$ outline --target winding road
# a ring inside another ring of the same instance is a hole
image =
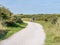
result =
[[[45,34],[43,28],[40,24],[32,22],[28,22],[28,23],[27,27],[16,33],[7,39],[6,39],[2,41],[0,41],[0,45],[44,45],[46,35],[45,37]]]

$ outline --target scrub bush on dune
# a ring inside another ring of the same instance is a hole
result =
[[[8,32],[8,30],[0,30],[0,39],[2,39]]]
[[[24,22],[20,19],[19,19],[15,22],[19,23],[23,23]]]
[[[15,17],[14,15],[12,20],[15,22],[20,24],[23,23],[23,22],[20,17],[16,16]]]
[[[23,22],[19,16],[15,16],[11,11],[3,6],[1,6],[0,9],[0,40],[4,40],[3,39],[7,38],[16,32],[17,32],[23,28],[21,27],[25,27],[26,26],[25,22],[24,24],[20,24],[23,23]],[[16,29],[16,27],[17,27],[17,28]]]
[[[11,21],[7,21],[6,23],[5,21],[6,26],[11,27],[17,27],[20,26],[15,23],[16,22]]]

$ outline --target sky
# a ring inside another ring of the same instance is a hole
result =
[[[0,0],[0,4],[6,7],[7,9],[8,7],[10,11],[16,14],[60,14],[60,0]]]

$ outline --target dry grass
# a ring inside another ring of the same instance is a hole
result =
[[[1,23],[0,21],[0,30],[6,30],[6,26],[5,28]]]
[[[23,21],[31,21],[30,18],[22,18]]]
[[[46,36],[45,45],[60,45],[60,19],[58,19],[56,24],[51,24],[50,22],[38,21],[35,22],[42,24],[45,30]]]

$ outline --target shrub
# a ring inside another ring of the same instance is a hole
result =
[[[54,42],[60,42],[60,37],[59,36],[55,36],[57,37],[54,37]]]
[[[0,39],[4,37],[8,32],[8,30],[0,30]]]
[[[8,16],[6,14],[2,13],[1,14],[1,18],[4,19],[8,19]]]
[[[17,27],[20,26],[15,23],[16,22],[11,21],[7,21],[5,22],[6,26],[11,27]]]
[[[52,24],[56,24],[58,18],[53,18],[51,22]]]
[[[46,23],[48,20],[49,19],[45,19]]]
[[[23,22],[20,17],[16,16],[14,16],[12,20],[15,22],[20,24],[23,23]]]
[[[19,23],[23,23],[24,22],[20,19],[16,19],[18,20],[15,22]]]

